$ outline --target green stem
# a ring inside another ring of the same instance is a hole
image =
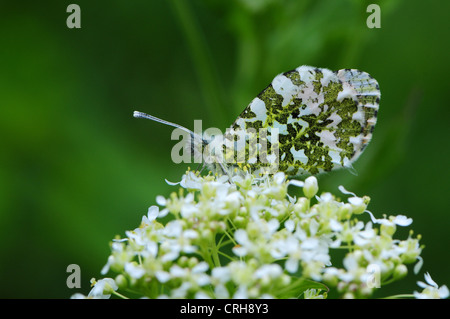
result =
[[[200,249],[200,255],[208,264],[210,268],[210,269],[214,268],[214,262],[212,258],[211,259],[212,255],[210,252],[209,245],[206,243],[203,242],[199,245]]]
[[[114,291],[111,293],[123,299],[129,299],[129,298],[121,294],[116,291]]]
[[[212,249],[213,251],[211,253],[215,267],[220,267],[221,263],[220,264],[219,253],[219,247],[217,245],[215,240],[213,240],[213,245]]]
[[[233,257],[223,252],[219,251],[218,250],[218,254],[219,254],[230,260],[230,261],[234,261],[235,259],[235,257]]]
[[[414,295],[410,294],[397,294],[399,295],[395,295],[387,297],[381,298],[384,299],[393,299],[410,298],[414,298]]]

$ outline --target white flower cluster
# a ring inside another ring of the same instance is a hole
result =
[[[404,240],[393,239],[397,226],[408,226],[413,221],[403,215],[377,219],[367,209],[369,197],[359,197],[341,187],[340,191],[350,198],[341,202],[330,193],[323,193],[318,197],[318,186],[316,177],[309,177],[303,182],[294,180],[288,181],[283,173],[257,178],[248,173],[232,176],[198,176],[192,172],[187,172],[180,183],[168,183],[181,185],[178,193],[172,193],[168,199],[159,195],[156,199],[158,206],[152,206],[138,228],[126,232],[126,238],[112,240],[112,253],[102,271],[103,276],[110,271],[120,274],[114,279],[108,278],[96,281],[89,297],[103,297],[120,290],[132,292],[135,296],[156,298],[325,298],[329,289],[335,289],[340,296],[350,298],[370,297],[374,289],[406,276],[407,270],[406,265],[417,262],[415,271],[421,266],[421,249],[418,239],[411,236]],[[302,187],[303,196],[293,196],[288,194],[289,185],[295,191]],[[356,218],[366,212],[370,217],[370,221],[364,222]],[[426,290],[437,289],[433,284],[421,284]],[[416,297],[431,296],[431,293],[416,293]],[[444,289],[436,295],[441,297],[446,294]]]

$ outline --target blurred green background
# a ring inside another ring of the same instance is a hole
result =
[[[88,293],[90,277],[101,278],[100,271],[109,256],[109,243],[116,234],[123,236],[125,231],[137,227],[158,194],[167,195],[174,189],[163,180],[178,181],[188,165],[171,163],[171,128],[150,121],[134,119],[131,113],[137,109],[193,129],[193,119],[203,119],[203,127],[227,128],[253,98],[278,74],[304,64],[332,69],[357,68],[368,72],[380,82],[382,96],[378,121],[371,144],[355,165],[358,177],[342,170],[319,176],[320,189],[337,193],[338,184],[372,199],[369,209],[375,214],[406,214],[415,220],[410,228],[422,235],[424,265],[419,276],[410,273],[406,279],[382,289],[382,295],[412,292],[427,270],[437,283],[450,285],[449,258],[450,237],[449,190],[450,126],[449,1],[388,0],[384,1],[343,0],[299,1],[250,0],[80,1],[1,1],[0,9],[0,298],[67,298],[76,292]],[[75,2],[81,7],[81,30],[66,27],[67,6]],[[81,267],[82,289],[68,289],[66,267],[73,263]],[[381,29],[368,29],[366,6],[377,2],[381,9]],[[398,232],[401,239],[408,235],[408,230]]]

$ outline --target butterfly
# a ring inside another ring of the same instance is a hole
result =
[[[145,118],[178,128],[190,136],[187,149],[196,158],[203,157],[211,170],[229,174],[232,168],[245,167],[258,174],[273,173],[280,171],[291,177],[306,174],[314,175],[340,168],[352,168],[352,164],[362,153],[372,138],[372,133],[376,123],[380,99],[380,89],[377,81],[367,73],[354,69],[343,69],[336,71],[308,66],[301,66],[293,70],[277,75],[269,85],[251,101],[226,132],[213,137],[195,133],[177,124],[166,121],[145,113],[134,111],[134,117]]]

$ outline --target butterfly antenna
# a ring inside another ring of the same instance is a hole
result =
[[[197,135],[196,134],[190,130],[180,125],[170,122],[166,121],[156,117],[142,112],[136,111],[134,111],[133,116],[136,118],[143,118],[158,122],[163,124],[168,125],[173,127],[178,128],[188,133],[193,137]]]

